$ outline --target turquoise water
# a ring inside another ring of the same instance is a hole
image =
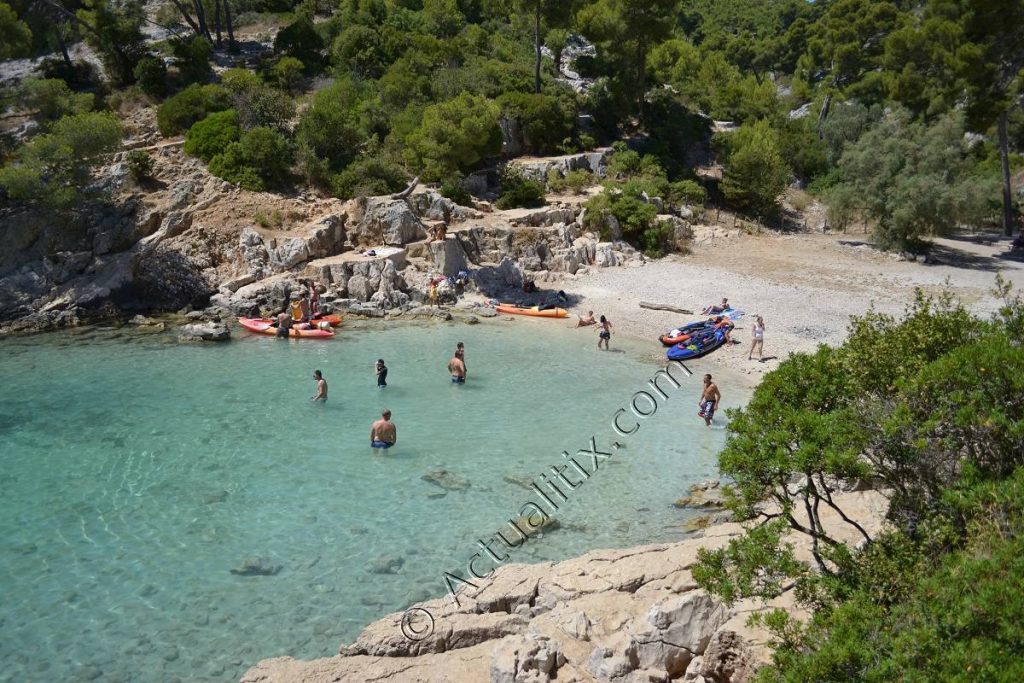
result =
[[[465,566],[476,541],[499,529],[531,495],[504,477],[533,478],[596,436],[606,445],[612,439],[611,418],[658,369],[649,344],[611,353],[596,351],[593,330],[568,330],[562,322],[520,320],[471,326],[448,324],[343,330],[336,340],[285,340],[241,334],[225,345],[176,345],[166,336],[131,336],[117,332],[70,333],[0,342],[0,448],[2,495],[0,523],[0,667],[4,680],[232,681],[259,659],[287,654],[303,658],[331,655],[370,621],[417,600],[443,594],[442,571]],[[706,429],[695,414],[699,379],[688,379],[624,444],[557,514],[563,528],[531,540],[513,557],[518,561],[560,559],[589,549],[677,538],[688,513],[670,507],[692,482],[713,476],[724,431]],[[369,426],[384,404],[393,411],[400,442],[384,456],[368,448]],[[469,383],[452,387],[444,367],[457,340],[466,342]],[[468,490],[448,492],[420,478],[442,467],[470,481]],[[239,576],[230,572],[252,556],[280,571],[270,576]],[[322,369],[331,389],[327,405],[312,405],[312,369]],[[377,390],[372,364],[385,357],[390,370],[388,389]],[[405,561],[396,574],[369,571],[381,557]],[[737,405],[742,397],[726,392],[725,405]]]

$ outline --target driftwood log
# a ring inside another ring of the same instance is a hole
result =
[[[390,195],[390,199],[405,199],[410,196],[420,181],[418,176],[413,179],[405,189],[400,192]]]
[[[654,303],[641,301],[639,305],[641,308],[653,310],[661,310],[688,315],[692,315],[693,311],[676,307],[666,304]]]

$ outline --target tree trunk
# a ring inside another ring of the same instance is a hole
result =
[[[221,49],[222,45],[221,20],[221,0],[214,0],[215,6],[215,10],[214,21],[216,37],[216,47]]]
[[[182,4],[177,0],[169,0],[179,12],[189,26],[195,33],[197,35],[202,35],[200,28],[195,22],[183,4]]]
[[[192,0],[196,11],[196,16],[199,28],[200,34],[212,43],[213,42],[207,26],[205,15],[205,11],[203,7],[202,0]]]
[[[69,70],[69,73],[73,73],[73,63],[70,57],[66,42],[64,39],[63,32],[65,25],[62,23],[58,23],[56,27],[55,34],[59,49],[62,55],[64,61]]]
[[[645,46],[642,41],[638,39],[637,44],[637,53],[636,58],[638,63],[637,82],[639,90],[638,95],[638,118],[643,123],[644,117],[646,86],[646,53]]]
[[[819,138],[821,135],[821,128],[828,116],[832,97],[832,92],[827,93],[823,102],[821,112],[820,110],[818,120]]]
[[[1014,220],[1011,189],[1011,183],[1008,152],[1008,108],[1003,110],[998,119],[998,134],[1002,181],[1003,216],[1002,221],[1005,236],[1009,237],[1013,235]]]
[[[228,50],[232,52],[236,51],[236,47],[233,30],[233,24],[230,4],[232,0],[223,0],[225,13],[226,24],[226,28],[228,39]]]
[[[535,92],[539,94],[541,91],[541,67],[542,63],[541,40],[541,0],[536,0],[535,19],[535,56],[534,81]]]

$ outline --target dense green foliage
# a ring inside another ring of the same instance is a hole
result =
[[[164,101],[157,110],[158,127],[163,135],[168,136],[184,133],[195,123],[211,113],[228,109],[231,105],[230,93],[219,85],[204,85],[194,84]]]
[[[39,135],[18,150],[15,159],[0,169],[0,185],[11,199],[18,201],[37,202],[60,208],[73,204],[88,184],[90,170],[105,160],[119,148],[123,130],[114,115],[104,112],[89,112],[69,115],[55,122],[47,133]]]
[[[238,141],[230,143],[223,151],[212,158],[209,166],[211,173],[249,190],[261,191],[270,187],[280,186],[286,179],[291,165],[292,154],[288,142],[280,132],[266,127],[257,127],[243,133]]]
[[[222,111],[211,114],[193,125],[186,133],[184,147],[185,152],[208,162],[219,153],[224,152],[231,143],[239,140],[240,132],[237,123],[237,113],[232,109]]]
[[[535,180],[526,177],[517,166],[506,166],[501,172],[501,186],[502,192],[495,205],[500,209],[522,208],[531,208],[543,206],[545,202],[544,195],[545,188],[543,184]]]
[[[136,149],[130,151],[126,156],[126,164],[133,179],[137,182],[142,182],[151,178],[154,167],[154,162],[152,157],[144,150]]]
[[[43,74],[58,75],[75,91],[99,92],[136,83],[143,93],[159,98],[184,87],[161,107],[160,126],[163,135],[179,135],[210,113],[233,107],[241,131],[265,127],[277,130],[295,151],[292,178],[328,193],[394,185],[394,173],[435,183],[507,161],[510,155],[568,153],[627,138],[639,155],[657,160],[658,196],[676,206],[664,184],[693,179],[695,164],[721,165],[724,177],[699,198],[754,217],[777,214],[792,183],[829,203],[830,225],[840,228],[856,220],[875,226],[877,241],[887,248],[920,248],[927,239],[963,225],[1012,227],[1020,197],[1010,185],[1024,140],[1024,114],[1020,106],[1024,47],[1016,38],[1024,28],[1024,9],[1017,0],[826,0],[564,0],[342,0],[334,4],[288,0],[230,0],[224,3],[170,3],[156,12],[157,23],[174,27],[175,38],[146,46],[142,39],[143,7],[111,0],[8,0],[0,6],[1,58],[57,50]],[[219,80],[209,67],[215,50],[222,65],[234,46],[230,15],[281,12],[272,50],[253,70],[231,69],[218,76],[228,98],[186,87]],[[101,57],[108,83],[100,83],[66,53],[69,46],[84,39]],[[561,65],[590,79],[580,91],[558,77]],[[707,143],[716,121],[729,121],[739,130],[718,135],[709,157]],[[354,165],[375,170],[369,183],[352,182]],[[164,56],[174,56],[169,75]]]
[[[703,551],[693,577],[729,602],[747,596],[772,596],[795,577],[797,597],[816,612],[806,629],[778,613],[764,619],[780,640],[775,666],[761,673],[763,681],[862,680],[922,679],[950,679],[949,672],[965,672],[969,679],[1014,680],[1019,676],[1024,640],[1013,626],[1024,612],[1015,587],[1024,576],[1019,560],[1024,507],[1024,355],[1020,328],[1024,302],[1008,299],[997,320],[980,321],[947,296],[933,299],[920,295],[901,321],[872,312],[852,322],[849,340],[837,349],[823,347],[813,354],[796,354],[766,376],[746,408],[731,414],[730,437],[719,461],[722,471],[732,478],[730,506],[740,517],[766,521],[718,551]],[[835,496],[848,484],[867,479],[889,493],[892,528],[873,537],[845,514]],[[791,547],[781,541],[784,530],[810,535],[818,571],[810,572],[793,558]],[[849,525],[864,548],[857,552],[819,519],[818,508],[831,508]],[[1010,287],[999,280],[1004,297]]]

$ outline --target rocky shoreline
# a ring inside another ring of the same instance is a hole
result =
[[[596,550],[565,562],[504,565],[473,589],[458,592],[458,605],[448,596],[413,605],[407,611],[390,614],[368,626],[352,644],[342,646],[335,657],[306,661],[283,657],[261,661],[242,677],[242,683],[316,683],[330,681],[490,681],[494,683],[557,681],[605,681],[626,682],[683,680],[695,683],[737,683],[747,680],[770,655],[768,633],[747,623],[752,612],[780,607],[800,616],[790,589],[769,603],[747,600],[727,607],[696,586],[690,571],[701,548],[719,548],[743,532],[741,524],[719,521],[684,541],[613,550]],[[871,533],[882,526],[887,501],[880,493],[869,491],[844,493],[839,505]],[[706,509],[718,505],[713,486],[695,487],[686,503]],[[822,519],[832,533],[855,544],[850,528],[828,511]],[[793,536],[797,557],[810,562],[809,543]]]

